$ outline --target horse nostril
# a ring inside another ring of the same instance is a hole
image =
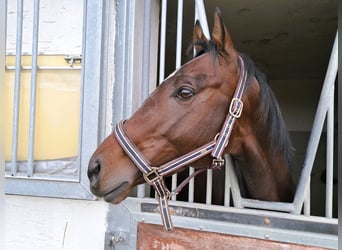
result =
[[[89,165],[87,175],[88,173],[88,177],[91,183],[91,185],[95,186],[98,181],[99,176],[101,169],[101,165],[99,161],[97,160],[93,160],[95,161],[91,161]]]

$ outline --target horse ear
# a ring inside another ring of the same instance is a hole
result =
[[[199,20],[196,20],[195,27],[194,25],[193,38],[193,45],[196,53],[200,51],[202,48],[204,42],[205,45],[208,41],[207,37],[205,36],[202,28],[200,24]]]
[[[212,33],[212,40],[216,43],[218,52],[219,51],[224,51],[228,53],[229,54],[233,54],[237,53],[235,49],[231,38],[226,27],[223,22],[219,8],[216,8],[216,10],[214,16],[214,27]]]

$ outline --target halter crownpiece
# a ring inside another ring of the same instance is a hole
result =
[[[247,73],[245,69],[243,60],[239,55],[240,71],[240,77],[233,97],[230,104],[229,111],[226,117],[225,121],[217,138],[206,144],[188,153],[162,165],[158,167],[152,166],[135,144],[131,141],[124,128],[124,120],[119,122],[116,126],[114,132],[115,137],[122,148],[127,155],[142,173],[145,180],[148,184],[153,186],[157,193],[159,198],[160,211],[163,224],[166,230],[170,230],[173,227],[168,206],[168,200],[170,196],[179,193],[184,186],[190,181],[190,179],[208,169],[216,169],[221,168],[224,164],[224,160],[222,156],[224,150],[228,144],[229,140],[235,120],[241,116],[243,105],[241,98],[244,91],[245,85],[247,78]],[[171,174],[186,166],[209,154],[213,157],[212,164],[206,169],[201,169],[196,171],[182,182],[173,192],[169,191],[164,182],[163,177]]]

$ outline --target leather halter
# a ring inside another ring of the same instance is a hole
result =
[[[168,200],[170,196],[179,193],[182,188],[196,175],[208,169],[216,169],[221,168],[224,164],[224,160],[222,156],[224,149],[228,144],[229,140],[235,120],[241,116],[243,107],[243,103],[241,98],[244,91],[247,75],[244,65],[243,59],[239,55],[240,71],[240,77],[233,97],[230,104],[229,111],[221,130],[217,136],[212,141],[188,153],[162,165],[158,167],[152,166],[143,154],[129,137],[124,128],[124,120],[120,121],[115,128],[114,133],[117,140],[124,151],[142,173],[146,182],[154,187],[159,197],[160,211],[163,223],[166,230],[172,229],[172,224],[168,206]],[[205,169],[201,169],[196,171],[186,179],[179,186],[174,192],[170,192],[165,185],[163,177],[175,173],[180,169],[192,163],[210,153],[213,158],[212,165]]]

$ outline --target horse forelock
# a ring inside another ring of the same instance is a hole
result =
[[[217,46],[215,42],[211,40],[206,41],[204,40],[196,40],[198,41],[194,41],[188,48],[186,53],[189,58],[195,58],[200,56],[205,53],[210,52],[211,52],[214,57],[216,54],[216,50]],[[195,49],[195,48],[200,48],[196,50]],[[194,53],[195,50],[195,55]]]

